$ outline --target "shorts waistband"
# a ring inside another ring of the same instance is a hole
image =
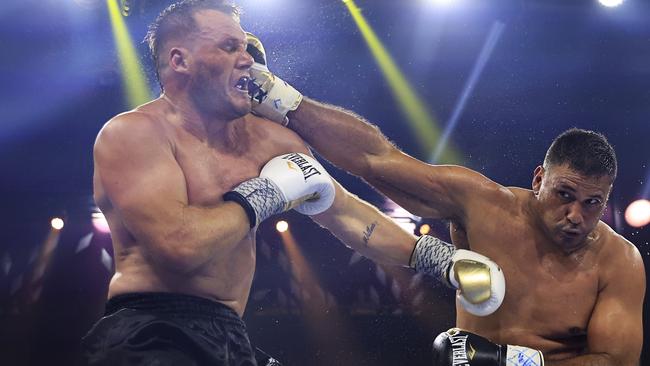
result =
[[[136,292],[134,293],[122,294],[114,296],[107,301],[105,308],[105,316],[110,315],[122,309],[132,309],[148,311],[177,317],[188,318],[215,318],[237,324],[245,327],[244,323],[237,313],[229,307],[221,303],[209,299],[196,296],[176,293],[154,292]]]

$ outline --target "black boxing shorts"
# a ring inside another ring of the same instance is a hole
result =
[[[99,320],[82,340],[86,362],[90,365],[200,365],[258,366],[244,323],[235,311],[225,305],[204,298],[181,294],[163,293],[132,293],[113,297],[106,304],[105,316]]]

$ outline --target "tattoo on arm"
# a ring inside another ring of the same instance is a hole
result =
[[[363,241],[365,246],[368,246],[368,241],[369,243],[370,238],[373,233],[375,229],[378,224],[376,220],[366,227],[366,228],[363,234]]]

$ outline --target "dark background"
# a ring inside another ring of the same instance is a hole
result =
[[[442,129],[449,121],[492,26],[500,23],[504,29],[452,132],[450,142],[461,154],[462,163],[505,185],[529,187],[533,172],[551,141],[560,132],[573,126],[604,132],[615,147],[619,158],[619,174],[604,220],[638,247],[648,267],[650,228],[630,228],[622,216],[627,205],[638,198],[649,198],[650,148],[650,1],[628,0],[619,8],[606,8],[591,0],[461,0],[445,8],[424,0],[358,0],[358,6]],[[8,0],[0,6],[0,228],[0,365],[74,364],[78,340],[100,316],[112,268],[110,237],[94,231],[90,221],[92,186],[92,145],[97,132],[110,117],[127,109],[120,71],[105,0]],[[292,212],[284,215],[319,287],[296,282],[284,245],[271,220],[259,229],[257,272],[245,317],[253,342],[288,365],[428,365],[430,340],[454,323],[453,293],[405,270],[379,266],[356,255],[308,219]],[[410,127],[344,4],[337,0],[242,0],[242,26],[264,40],[271,69],[310,97],[352,109],[375,123],[403,150],[426,161],[428,154],[419,148]],[[125,19],[144,64],[153,95],[158,93],[143,39],[148,22],[170,1],[131,0],[131,14]],[[353,192],[387,210],[386,201],[359,180],[329,166],[334,176]],[[48,247],[49,220],[56,215],[66,218],[66,226]],[[315,310],[307,305],[310,293],[326,300]],[[434,223],[434,233],[446,237],[446,223]],[[646,346],[641,365],[650,364]]]

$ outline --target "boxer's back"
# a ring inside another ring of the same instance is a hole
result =
[[[293,133],[279,126],[252,116],[248,116],[231,122],[220,133],[222,138],[209,141],[199,138],[170,116],[172,112],[162,99],[139,108],[135,113],[142,113],[153,119],[160,130],[151,133],[163,133],[184,176],[189,205],[204,206],[213,206],[222,202],[222,195],[244,180],[257,176],[263,164],[273,157],[289,151],[293,145],[304,149]],[[115,254],[116,272],[109,285],[109,297],[124,293],[161,291],[190,294],[210,298],[228,305],[241,315],[246,305],[255,267],[255,232],[251,232],[233,248],[223,252],[208,261],[197,270],[189,274],[175,272],[156,262],[147,253],[147,249],[139,243],[125,225],[119,211],[113,207],[102,186],[96,166],[94,183],[96,201],[108,220],[111,230]]]
[[[467,218],[466,227],[451,233],[455,244],[465,248],[469,242],[472,249],[489,257],[502,267],[506,280],[506,296],[500,309],[492,315],[481,318],[470,315],[457,305],[457,326],[482,335],[498,343],[519,344],[542,350],[548,359],[561,358],[581,353],[586,348],[586,331],[598,294],[604,256],[615,256],[622,249],[609,228],[602,221],[588,238],[589,244],[570,254],[562,253],[537,227],[529,210],[531,191],[520,189],[510,189],[512,195],[502,196],[503,205],[483,205],[480,216],[476,214]]]

